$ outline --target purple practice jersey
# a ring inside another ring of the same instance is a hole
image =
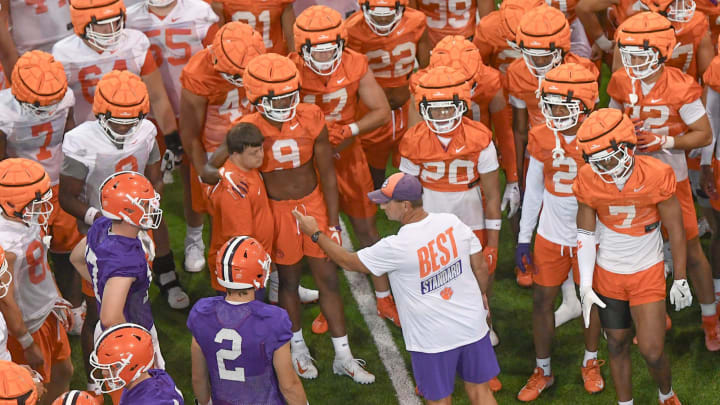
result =
[[[148,295],[151,279],[151,273],[141,241],[137,238],[130,238],[109,233],[112,222],[109,218],[101,217],[94,222],[87,234],[87,247],[85,255],[89,273],[91,277],[99,315],[105,286],[109,279],[115,277],[125,277],[134,278],[127,296],[123,313],[127,322],[138,324],[149,330],[153,327],[153,319]]]
[[[184,405],[184,400],[181,392],[177,389],[173,380],[164,370],[155,369],[147,370],[151,377],[141,382],[129,389],[124,390],[119,401],[119,405]]]
[[[243,405],[258,404],[275,405],[286,404],[279,390],[277,378],[273,366],[273,356],[275,351],[288,342],[292,336],[290,319],[284,309],[257,301],[233,305],[220,296],[200,299],[194,306],[188,318],[187,325],[195,339],[201,347],[207,364],[212,394],[213,405]]]

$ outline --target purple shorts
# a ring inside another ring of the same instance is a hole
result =
[[[477,341],[448,351],[433,353],[410,352],[414,377],[419,391],[426,400],[436,401],[449,396],[453,393],[456,374],[464,381],[479,384],[487,382],[498,375],[500,370],[488,333],[485,337]]]

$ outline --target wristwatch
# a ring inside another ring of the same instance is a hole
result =
[[[311,238],[312,242],[317,243],[318,243],[319,236],[322,234],[322,231],[319,230],[315,232],[311,235]]]

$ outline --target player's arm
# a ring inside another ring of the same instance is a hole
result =
[[[494,10],[495,6],[495,2],[492,0],[477,0],[477,11],[480,18],[484,17],[485,16]]]
[[[485,199],[485,227],[487,234],[487,246],[497,248],[499,245],[499,238],[501,219],[501,210],[500,208],[501,198],[498,169],[489,172],[483,173],[479,175],[482,192]]]
[[[218,27],[221,27],[226,23],[224,15],[224,6],[222,2],[221,2],[214,1],[210,3],[212,9],[219,19],[217,23]]]
[[[141,76],[142,80],[146,84],[148,91],[152,113],[158,127],[162,133],[167,137],[178,130],[174,112],[170,103],[161,75],[160,70],[156,68],[150,73]]]
[[[70,257],[70,261],[73,266],[83,279],[89,282],[91,281],[91,277],[88,270],[87,265],[85,258],[85,252],[87,244],[87,240],[85,236],[76,246],[75,246],[71,252]]]
[[[605,12],[610,6],[619,4],[619,0],[580,0],[575,9],[576,14],[584,27],[588,38],[594,42],[597,46],[607,53],[611,52],[613,47],[613,41],[607,38],[599,19],[596,13]]]
[[[488,289],[489,281],[489,274],[487,262],[484,258],[481,252],[478,252],[470,255],[470,261],[472,270],[478,283],[480,290],[484,295]]]
[[[682,136],[673,137],[673,148],[677,149],[688,150],[699,148],[709,145],[713,138],[710,123],[701,100],[699,99],[682,107],[680,111],[682,117],[690,112],[686,113],[683,109],[695,109],[699,114],[703,113],[701,117],[690,124],[686,124],[689,130]]]
[[[697,62],[698,76],[702,77],[704,73],[710,64],[715,55],[715,50],[712,44],[710,33],[706,32],[703,36],[699,44],[697,54]]]
[[[663,227],[666,229],[670,244],[673,263],[673,276],[675,280],[686,279],[686,242],[685,231],[682,220],[682,210],[680,204],[675,195],[668,199],[657,204],[658,209]]]
[[[0,160],[4,160],[7,156],[7,149],[6,151],[7,145],[7,135],[1,129],[0,132]]]
[[[377,82],[372,72],[369,68],[366,73],[359,82],[358,92],[361,102],[368,108],[368,112],[355,122],[357,126],[357,131],[354,135],[364,134],[380,127],[390,121],[391,117],[391,110],[383,89]]]
[[[541,209],[543,200],[544,188],[544,182],[543,163],[531,156],[529,159],[529,164],[526,176],[526,181],[521,213],[520,224],[520,229],[518,235],[518,243],[521,244],[525,243],[529,244],[532,240],[533,232],[537,224]]]
[[[294,36],[293,30],[295,21],[295,15],[292,3],[288,3],[285,7],[281,16],[281,22],[283,34],[287,47],[289,53],[295,51]]]
[[[191,346],[192,381],[193,393],[199,404],[204,405],[210,404],[211,396],[211,389],[208,374],[207,362],[200,346],[193,336]]]
[[[597,305],[604,308],[606,304],[602,302],[592,289],[594,270],[596,258],[595,227],[596,229],[596,213],[595,209],[578,200],[578,208],[576,220],[577,228],[577,250],[578,266],[580,277],[579,289],[585,328],[589,328],[591,310],[593,304]]]
[[[68,111],[68,116],[66,120],[64,129],[64,133],[66,133],[70,131],[75,128],[76,124],[74,120],[74,107],[70,107]]]
[[[715,199],[719,198],[713,174],[713,169],[711,165],[714,154],[717,147],[717,143],[718,131],[720,131],[720,123],[717,121],[720,120],[720,94],[706,84],[703,95],[703,101],[706,107],[708,119],[709,120],[713,137],[711,144],[702,148],[701,157],[701,185],[703,189],[711,198]]]
[[[200,174],[202,181],[205,183],[213,185],[219,183],[220,177],[219,168],[223,166],[229,156],[227,145],[224,141],[218,147],[211,155],[204,166]]]
[[[303,386],[297,374],[293,369],[290,348],[290,342],[288,342],[273,352],[273,365],[278,381],[280,390],[288,405],[306,405],[308,402]]]
[[[512,128],[515,145],[515,148],[517,167],[518,172],[521,172],[524,165],[524,158],[528,137],[528,113],[527,108],[519,108],[515,106],[512,106]],[[519,176],[520,184],[521,188],[525,186],[522,181],[522,176]]]
[[[0,0],[0,61],[9,83],[11,78],[11,73],[16,62],[19,56],[16,46],[8,28],[10,25],[10,0]]]
[[[507,157],[500,162],[505,173],[507,183],[516,183],[518,179],[517,163],[515,158],[515,146],[511,123],[508,122],[503,112],[506,107],[505,97],[502,89],[500,89],[493,98],[489,105],[490,116],[496,140],[496,144],[501,156]]]
[[[158,143],[154,142],[144,173],[145,177],[150,181],[154,189],[158,194],[162,194],[164,185],[161,166],[161,158]]]
[[[316,140],[314,146],[314,151],[315,161],[320,178],[320,184],[324,197],[327,208],[328,220],[329,227],[335,227],[339,225],[339,210],[337,181],[333,159],[333,150],[328,138],[328,133],[327,129],[324,125]]]
[[[80,199],[80,197],[83,192],[85,184],[85,180],[89,171],[88,167],[76,160],[66,154],[63,161],[60,175],[59,190],[59,201],[62,209],[71,215],[83,221],[88,225],[92,225],[95,219],[99,218],[101,215],[100,211]]]
[[[197,95],[188,90],[183,88],[181,92],[180,109],[180,136],[183,147],[190,158],[190,162],[197,172],[201,172],[207,160],[206,152],[201,141],[201,136],[205,122],[205,118],[208,101],[205,97]]]
[[[123,312],[129,290],[135,278],[131,277],[112,277],[106,282],[101,303],[100,314],[100,319],[102,326],[106,329],[115,325],[127,322]]]
[[[418,42],[417,47],[417,51],[416,56],[418,64],[421,69],[427,67],[429,64],[430,54],[433,47],[432,43],[430,39],[428,30],[429,29],[425,28]]]
[[[16,301],[15,296],[15,287],[11,285],[5,297],[0,299],[0,310],[6,322],[8,330],[20,343],[24,351],[25,357],[28,365],[34,369],[38,370],[42,368],[44,363],[43,355],[40,349],[29,332],[23,320],[23,314]],[[5,251],[9,274],[14,274],[14,264],[17,257],[13,252]]]

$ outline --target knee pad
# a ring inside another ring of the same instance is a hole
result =
[[[632,320],[628,301],[619,300],[603,296],[598,293],[598,297],[606,304],[605,308],[598,308],[600,321],[603,328],[608,329],[629,329],[632,325]]]

